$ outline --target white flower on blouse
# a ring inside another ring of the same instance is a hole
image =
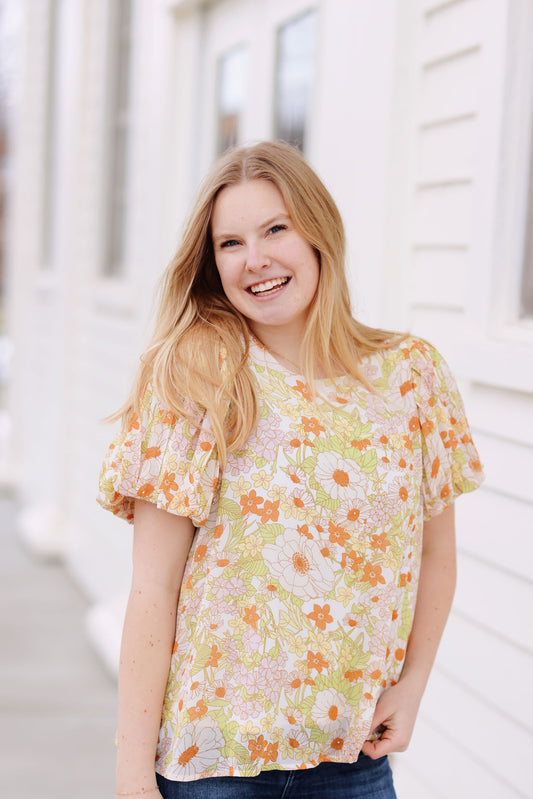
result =
[[[171,767],[176,776],[186,779],[207,771],[220,758],[220,751],[225,744],[222,734],[218,728],[213,726],[211,722],[205,719],[186,724],[180,734],[178,743],[174,750]]]
[[[311,711],[312,718],[321,729],[329,733],[346,728],[351,718],[352,711],[344,696],[334,689],[330,688],[317,693],[314,705]]]
[[[264,546],[263,557],[270,568],[272,576],[278,580],[281,586],[298,597],[307,600],[325,596],[332,588],[335,576],[331,566],[322,553],[318,543],[303,536],[293,530],[289,530],[279,537],[276,544]]]
[[[349,501],[354,499],[354,494],[363,498],[365,493],[364,484],[361,473],[355,461],[342,458],[337,452],[331,452],[318,453],[314,474],[315,478],[325,492],[334,500]]]

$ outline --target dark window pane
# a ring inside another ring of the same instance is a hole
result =
[[[312,87],[314,74],[314,64],[316,20],[316,12],[311,11],[295,19],[281,27],[278,33],[277,52],[274,132],[276,138],[282,139],[304,150],[305,146],[306,130],[310,112]]]
[[[217,119],[217,154],[223,153],[226,149],[239,143],[242,111],[245,105],[246,89],[247,51],[243,45],[233,49],[221,57],[218,64]]]

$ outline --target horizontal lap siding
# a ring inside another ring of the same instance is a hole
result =
[[[533,583],[531,571],[533,555],[533,395],[469,382],[468,363],[464,361],[460,380],[471,425],[487,475],[483,489],[457,502],[458,552],[458,586],[453,608],[409,751],[393,758],[399,799],[465,799],[473,794],[495,799],[531,796],[528,764],[533,745],[533,693],[528,676],[533,672]],[[416,78],[412,143],[415,154],[409,179],[411,203],[409,252],[406,279],[411,329],[440,346],[452,366],[472,328],[468,313],[468,273],[472,269],[475,209],[480,200],[478,184],[481,169],[480,144],[487,133],[479,100],[485,90],[483,65],[484,38],[492,5],[486,0],[458,0],[454,2],[419,1],[418,6],[418,43],[413,50]],[[484,275],[490,280],[490,263]]]

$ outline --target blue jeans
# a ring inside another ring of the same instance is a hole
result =
[[[211,777],[189,782],[171,781],[157,774],[157,782],[164,799],[396,799],[390,767],[387,756],[374,760],[361,753],[355,764],[325,762],[316,767],[303,770],[273,770],[263,771],[255,777]]]

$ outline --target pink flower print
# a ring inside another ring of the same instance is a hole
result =
[[[214,588],[214,593],[217,599],[236,598],[246,594],[245,583],[239,578],[233,577],[228,580],[220,581]]]
[[[280,436],[279,429],[275,426],[271,424],[270,418],[267,423],[259,424],[257,428],[254,444],[255,453],[257,457],[263,457],[268,461],[274,461],[280,442]]]
[[[242,636],[242,643],[246,654],[252,654],[258,650],[261,645],[262,640],[260,635],[252,627],[248,627],[245,631]]]
[[[227,461],[226,466],[226,470],[229,475],[236,478],[242,474],[249,474],[253,468],[253,462],[251,458],[247,456],[237,457],[229,455]]]

